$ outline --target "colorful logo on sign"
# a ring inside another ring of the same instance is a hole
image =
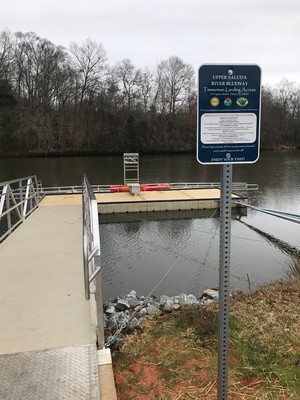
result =
[[[210,103],[213,107],[217,107],[218,106],[220,102],[218,98],[216,97],[212,97],[210,101]]]
[[[228,98],[225,98],[224,103],[224,105],[228,107],[232,105],[232,99],[230,97],[226,97]]]
[[[236,104],[241,107],[244,107],[248,105],[248,99],[243,97],[241,97],[237,99]]]

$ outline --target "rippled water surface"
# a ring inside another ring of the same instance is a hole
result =
[[[101,225],[101,237],[103,245],[103,261],[105,268],[104,286],[106,298],[130,292],[133,288],[140,294],[149,294],[155,287],[154,294],[158,296],[164,294],[192,293],[199,296],[206,287],[218,287],[219,245],[219,218],[198,218],[152,221],[145,220],[137,214],[133,222],[128,215],[123,215],[124,222],[120,223]],[[231,289],[253,289],[260,284],[285,277],[289,270],[290,257],[280,249],[272,244],[262,235],[252,230],[253,226],[299,248],[300,237],[299,232],[299,225],[251,210],[246,217],[241,217],[244,224],[236,220],[232,220],[231,277]],[[300,160],[299,153],[264,153],[257,165],[233,166],[233,180],[259,184],[259,191],[248,193],[250,204],[258,206],[291,212],[300,213]],[[220,181],[220,167],[208,167],[198,166],[190,156],[181,156],[177,166],[174,158],[164,162],[163,158],[147,158],[142,169],[145,182],[188,181]]]
[[[148,294],[159,283],[154,292],[155,295],[165,294],[192,293],[199,296],[205,287],[218,287],[219,243],[219,220],[215,218],[195,218],[187,220],[183,219],[158,221],[138,221],[101,225],[101,240],[103,252],[104,285],[106,297],[112,297],[127,293],[134,288],[141,294]],[[249,289],[249,285],[253,287],[262,282],[280,278],[284,275],[288,265],[289,257],[268,242],[261,236],[238,221],[232,220],[231,276],[231,288]]]
[[[218,287],[219,242],[219,221],[217,217],[200,218],[195,216],[185,219],[182,213],[168,220],[168,215],[162,216],[162,220],[149,220],[145,215],[137,214],[133,216],[127,215],[118,216],[117,223],[101,223],[100,227],[102,256],[104,292],[106,298],[126,293],[134,288],[140,295],[147,294],[153,290],[155,295],[165,294],[192,293],[198,296],[205,287]],[[258,191],[248,193],[250,204],[300,214],[300,152],[266,152],[261,154],[259,161],[252,165],[234,165],[233,170],[233,181],[256,183],[260,186]],[[10,159],[0,159],[0,182],[36,173],[45,186],[81,185],[82,176],[85,172],[92,184],[119,184],[123,181],[122,156],[117,157],[89,157]],[[260,283],[286,277],[290,257],[272,244],[264,237],[237,220],[232,220],[231,287],[244,289],[255,288]],[[220,182],[221,166],[203,166],[197,163],[194,155],[140,156],[140,180],[145,183],[158,182]],[[251,210],[246,217],[242,217],[242,221],[293,245],[300,249],[299,225]]]

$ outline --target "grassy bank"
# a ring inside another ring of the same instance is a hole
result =
[[[144,325],[141,332],[135,332],[128,335],[121,349],[113,352],[113,364],[119,400],[153,400],[216,399],[217,388],[218,317],[217,304],[206,306],[187,306],[169,314],[163,314],[154,319],[148,320]],[[235,400],[250,399],[300,399],[300,331],[299,327],[300,299],[300,279],[291,279],[286,281],[269,284],[250,294],[243,294],[231,299],[229,370],[229,399]]]

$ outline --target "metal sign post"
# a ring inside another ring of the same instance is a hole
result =
[[[232,164],[222,165],[221,195],[220,214],[220,250],[219,257],[220,261],[219,272],[219,338],[218,361],[218,400],[227,400],[228,390],[228,358],[229,336],[229,312],[230,290],[230,261],[231,239],[231,203],[232,181]]]
[[[222,164],[222,177],[220,203],[220,255],[219,278],[219,341],[218,364],[218,400],[228,400],[228,364],[229,330],[230,270],[231,222],[232,164],[255,163],[259,157],[260,110],[261,88],[261,71],[258,65],[225,65],[221,64],[213,65],[206,64],[201,66],[199,70],[198,99],[198,124],[197,147],[197,160],[202,164]]]

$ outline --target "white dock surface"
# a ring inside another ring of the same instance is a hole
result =
[[[85,300],[84,291],[82,245],[82,210],[81,205],[53,205],[49,206],[43,201],[38,209],[0,245],[0,354],[4,354],[93,343],[94,339],[89,302]]]

